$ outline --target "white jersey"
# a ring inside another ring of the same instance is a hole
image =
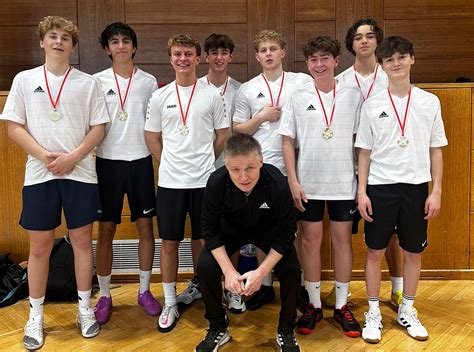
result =
[[[344,84],[344,85],[358,88],[361,92],[363,94],[364,100],[379,93],[379,92],[388,88],[388,76],[378,63],[376,65],[376,72],[375,83],[374,81],[375,71],[369,75],[365,77],[361,75],[355,70],[353,65],[338,75],[336,78],[339,82]]]
[[[91,76],[76,69],[72,68],[64,84],[57,107],[57,111],[61,117],[55,122],[49,117],[53,111],[53,107],[48,95],[44,73],[44,66],[20,72],[15,77],[2,114],[2,119],[25,125],[30,135],[47,151],[67,153],[74,151],[82,142],[92,126],[110,122],[99,82]],[[97,177],[95,169],[95,160],[91,152],[77,163],[71,172],[63,176],[56,176],[47,170],[46,166],[41,160],[29,155],[26,165],[24,185],[27,186],[46,182],[55,179],[66,179],[89,183],[97,183]],[[48,72],[48,82],[54,100],[57,96],[65,75],[58,77]]]
[[[233,116],[233,122],[238,123],[243,123],[248,121],[257,113],[265,107],[272,104],[271,96],[275,105],[277,102],[280,90],[283,76],[282,74],[276,81],[268,81],[271,91],[271,95],[262,74],[260,74],[242,85],[236,95],[235,100],[235,110]],[[260,125],[258,130],[253,135],[261,145],[263,154],[264,162],[271,164],[278,168],[282,173],[286,175],[282,152],[282,141],[281,137],[278,133],[280,122],[270,122],[266,121]],[[283,107],[296,89],[300,87],[304,84],[312,81],[311,76],[303,73],[284,72],[284,80],[278,105]]]
[[[351,200],[355,198],[356,190],[356,179],[354,169],[354,135],[357,131],[361,106],[363,101],[359,90],[353,87],[348,87],[338,83],[336,87],[336,93],[335,104],[332,91],[325,93],[319,90],[329,122],[333,104],[334,104],[334,115],[330,128],[333,132],[333,137],[329,139],[323,138],[323,132],[327,127],[324,113],[313,82],[298,88],[292,95],[288,103],[284,108],[279,129],[279,134],[295,139],[299,146],[296,171],[298,179],[305,192],[308,199],[327,200]]]
[[[121,121],[116,115],[122,110],[120,101],[120,97],[112,68],[109,68],[94,75],[100,82],[105,99],[111,122],[106,125],[106,136],[97,150],[97,156],[107,159],[131,161],[147,157],[150,153],[145,140],[144,131],[148,101],[152,94],[157,88],[157,81],[153,76],[137,68],[133,76],[123,110],[128,114],[127,119]],[[120,88],[122,99],[125,99],[125,95],[130,78],[127,79],[117,74],[116,76]]]
[[[397,118],[390,100],[387,89],[372,97],[364,103],[361,113],[361,120],[355,146],[364,149],[371,150],[368,184],[372,185],[400,183],[418,184],[431,181],[431,168],[430,148],[447,146],[447,142],[442,119],[439,99],[434,95],[416,87],[412,87],[411,99],[405,127],[405,135],[409,142],[408,146],[402,148],[397,143],[401,133]],[[408,96],[401,98],[391,95],[401,120],[403,122]]]
[[[235,109],[234,99],[237,92],[241,85],[242,84],[229,76],[227,82],[219,87],[216,86],[209,81],[207,75],[200,78],[199,80],[214,87],[218,88],[220,92],[224,95],[228,107],[230,108],[229,122],[231,126],[232,124],[231,118]],[[216,169],[224,165],[223,152],[215,161],[214,165]]]
[[[201,188],[206,186],[207,179],[214,170],[214,152],[213,145],[215,130],[230,127],[230,120],[226,108],[225,100],[217,89],[201,81],[197,81],[186,124],[189,130],[189,135],[182,135],[179,130],[183,125],[175,82],[175,81],[154,92],[150,100],[145,127],[145,131],[162,132],[163,147],[159,169],[158,186],[167,188],[180,189]],[[193,86],[184,87],[178,86],[183,111],[185,115],[189,102]]]

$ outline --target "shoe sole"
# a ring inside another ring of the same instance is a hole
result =
[[[409,336],[419,341],[424,341],[428,340],[429,336],[414,336],[409,333],[407,328],[397,319],[397,323],[401,326],[404,327],[407,332]]]
[[[174,322],[168,327],[165,328],[161,327],[158,323],[158,330],[163,333],[165,333],[169,332],[174,329],[174,327],[177,325],[178,319],[177,317]]]
[[[314,329],[306,328],[297,328],[297,333],[304,335],[308,335],[314,332]]]
[[[212,351],[213,352],[217,352],[219,348],[228,342],[231,338],[231,337],[228,333],[227,337],[226,337],[222,340],[220,342]],[[197,349],[195,349],[194,352],[197,352]]]
[[[338,319],[334,318],[334,319],[338,324],[339,328],[340,326],[342,331],[346,336],[353,338],[356,338],[361,336],[361,332],[359,331],[344,331],[342,327],[341,323]]]
[[[368,343],[375,344],[379,343],[380,341],[380,339],[373,339],[367,338],[363,338],[364,341]]]
[[[79,331],[82,337],[87,338],[87,339],[92,338],[96,336],[100,333],[100,328],[96,333],[89,335],[85,335],[83,334],[81,329],[80,324],[77,324],[77,328]]]
[[[228,308],[229,311],[234,314],[241,314],[245,312],[247,310],[245,309],[240,309],[232,308]]]

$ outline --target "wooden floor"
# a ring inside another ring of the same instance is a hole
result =
[[[389,298],[390,286],[389,282],[383,282],[381,292],[384,330],[382,342],[374,346],[367,344],[361,339],[352,339],[342,334],[332,317],[332,310],[324,309],[325,318],[311,335],[296,336],[303,351],[337,351],[346,350],[411,351],[416,350],[439,351],[474,351],[474,281],[421,281],[415,304],[419,312],[419,317],[430,333],[430,338],[424,342],[414,340],[395,322],[396,314],[385,301]],[[47,333],[43,351],[136,351],[140,350],[153,351],[192,351],[206,333],[207,323],[204,319],[204,306],[201,300],[181,312],[181,318],[176,328],[168,334],[159,333],[156,328],[156,318],[147,316],[136,303],[137,284],[125,284],[112,290],[114,305],[114,312],[110,321],[102,327],[100,334],[95,338],[87,340],[81,337],[75,327],[75,316],[77,307],[75,303],[62,303],[47,304],[45,308],[45,328]],[[274,338],[279,307],[278,298],[273,304],[267,305],[257,311],[237,315],[229,314],[231,341],[218,351],[277,351]],[[0,351],[22,351],[22,346],[23,327],[28,314],[28,301],[23,301],[12,306],[0,309]],[[355,305],[353,311],[357,319],[363,324],[363,314],[367,307],[364,282],[358,281],[351,283],[352,301]],[[152,290],[161,300],[163,296],[161,285],[153,283]],[[322,287],[323,296],[330,291],[331,282],[323,282]],[[179,292],[186,284],[178,284]]]

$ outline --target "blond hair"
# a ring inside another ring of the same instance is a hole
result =
[[[72,38],[73,46],[77,45],[79,37],[79,31],[76,25],[72,21],[59,16],[46,16],[39,24],[37,30],[41,40],[44,40],[45,35],[48,31],[56,28],[64,31],[69,34]]]
[[[177,46],[194,47],[196,50],[196,55],[199,57],[201,54],[201,48],[200,44],[198,40],[193,38],[188,35],[184,34],[179,34],[172,37],[168,40],[167,48],[169,56],[171,56],[171,50],[172,46]]]
[[[283,49],[285,48],[286,43],[283,39],[281,34],[273,30],[263,30],[255,36],[255,40],[253,42],[255,50],[258,51],[259,45],[264,42],[267,41],[273,41],[278,43],[282,50]]]

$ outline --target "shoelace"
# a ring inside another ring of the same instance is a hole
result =
[[[354,322],[354,318],[352,314],[346,306],[344,309],[341,309],[341,312],[348,321],[350,323]]]
[[[370,312],[364,312],[365,320],[365,325],[368,327],[373,328],[377,328],[382,327],[382,323],[376,318],[375,314],[374,314]]]
[[[34,320],[32,323],[27,325],[26,329],[25,334],[30,337],[35,337],[41,334],[43,327],[43,325],[41,321],[35,322]]]
[[[190,294],[192,294],[198,285],[195,284],[194,281],[190,280],[188,280],[188,286],[185,291],[186,292]]]
[[[236,301],[240,303],[241,300],[241,296],[238,294],[231,292],[230,291],[230,296],[231,300],[232,300]]]
[[[179,317],[179,314],[174,307],[174,306],[169,305],[165,305],[165,306],[161,315],[160,316],[160,320],[166,320],[168,316],[171,312],[172,309],[176,317]]]
[[[420,321],[418,320],[418,316],[416,308],[412,307],[408,315],[414,322],[415,323],[419,325],[422,325]]]

